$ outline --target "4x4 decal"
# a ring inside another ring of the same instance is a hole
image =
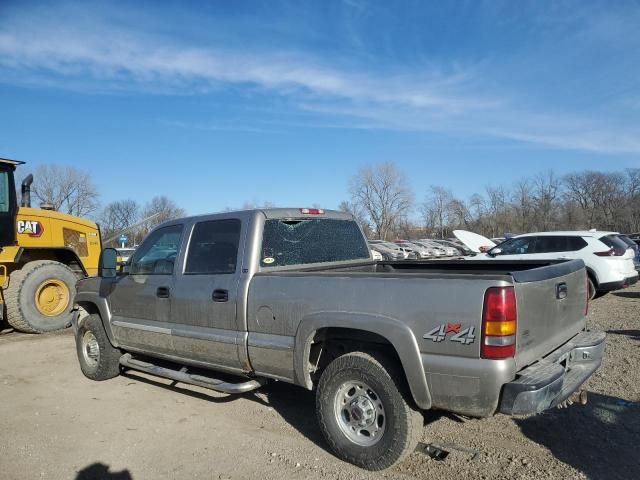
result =
[[[458,342],[465,345],[472,344],[475,340],[475,327],[468,327],[463,329],[461,323],[446,323],[438,326],[426,333],[423,337],[424,339],[431,340],[435,342],[439,342],[444,341],[448,333],[454,333],[454,335],[450,337],[450,341]]]

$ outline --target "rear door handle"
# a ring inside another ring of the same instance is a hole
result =
[[[159,298],[169,298],[170,294],[170,290],[169,287],[158,287],[156,291],[156,296]]]
[[[212,296],[212,300],[215,302],[227,302],[229,298],[229,294],[228,290],[222,289],[217,289],[213,291]]]

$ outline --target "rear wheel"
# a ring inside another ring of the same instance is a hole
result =
[[[5,292],[5,299],[7,311],[7,320],[12,327],[23,332],[38,333],[62,329],[71,325],[73,304],[72,300],[75,295],[75,285],[77,278],[73,271],[63,264],[55,261],[43,260],[28,263],[22,268],[12,272],[9,279],[9,285]]]
[[[403,373],[395,362],[385,357],[361,352],[352,352],[337,358],[323,372],[316,393],[316,403],[319,422],[323,435],[333,451],[341,459],[370,470],[383,470],[401,461],[414,450],[422,434],[423,418],[410,397]]]

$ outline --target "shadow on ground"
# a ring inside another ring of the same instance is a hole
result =
[[[122,375],[127,378],[174,391],[196,398],[214,403],[227,403],[243,398],[274,409],[285,421],[317,446],[328,452],[328,448],[321,433],[316,420],[315,397],[314,393],[300,387],[281,382],[271,382],[255,392],[236,395],[217,396],[205,392],[192,390],[183,384],[174,382],[167,384],[165,379],[143,376],[134,370],[126,370]],[[227,378],[221,374],[215,375],[222,379]],[[231,382],[234,377],[229,377]]]
[[[640,402],[632,402],[611,396],[589,393],[589,403],[585,406],[573,406],[566,410],[551,410],[546,413],[527,418],[514,420],[524,435],[541,445],[546,446],[557,459],[583,472],[590,478],[623,479],[640,478],[640,463],[638,459],[638,439],[640,439]]]
[[[625,298],[640,299],[640,292],[634,291],[624,291],[620,292],[614,292],[613,295],[618,297]]]
[[[640,341],[640,330],[607,330],[608,335],[609,334],[613,334],[627,336],[631,338],[632,339]]]
[[[75,479],[76,480],[133,480],[133,478],[127,469],[117,472],[113,472],[109,471],[109,466],[101,463],[94,463],[79,471]]]

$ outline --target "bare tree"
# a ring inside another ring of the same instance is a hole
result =
[[[174,201],[165,196],[156,196],[149,202],[145,206],[141,215],[142,218],[149,218],[149,221],[143,225],[142,229],[146,234],[154,227],[159,224],[169,220],[185,216],[186,214],[184,210],[176,205]]]
[[[127,230],[140,219],[140,208],[137,202],[131,199],[110,202],[102,211],[99,219],[103,234],[103,238],[110,238],[120,233],[131,233]],[[134,234],[137,232],[133,232],[132,244],[136,244],[140,239]]]
[[[427,227],[436,230],[440,238],[444,238],[449,225],[449,216],[451,204],[453,197],[451,191],[443,187],[432,185],[429,190],[430,192],[421,207],[423,218]]]
[[[77,216],[84,217],[98,210],[98,193],[89,172],[68,166],[52,165],[41,165],[34,171],[34,181],[31,188],[33,196],[40,204],[51,204],[55,210]]]
[[[352,203],[362,210],[366,218],[373,227],[374,235],[378,238],[387,239],[399,221],[408,215],[412,205],[413,195],[406,176],[398,170],[394,163],[387,162],[382,164],[362,167],[356,175],[351,179],[350,188]]]

